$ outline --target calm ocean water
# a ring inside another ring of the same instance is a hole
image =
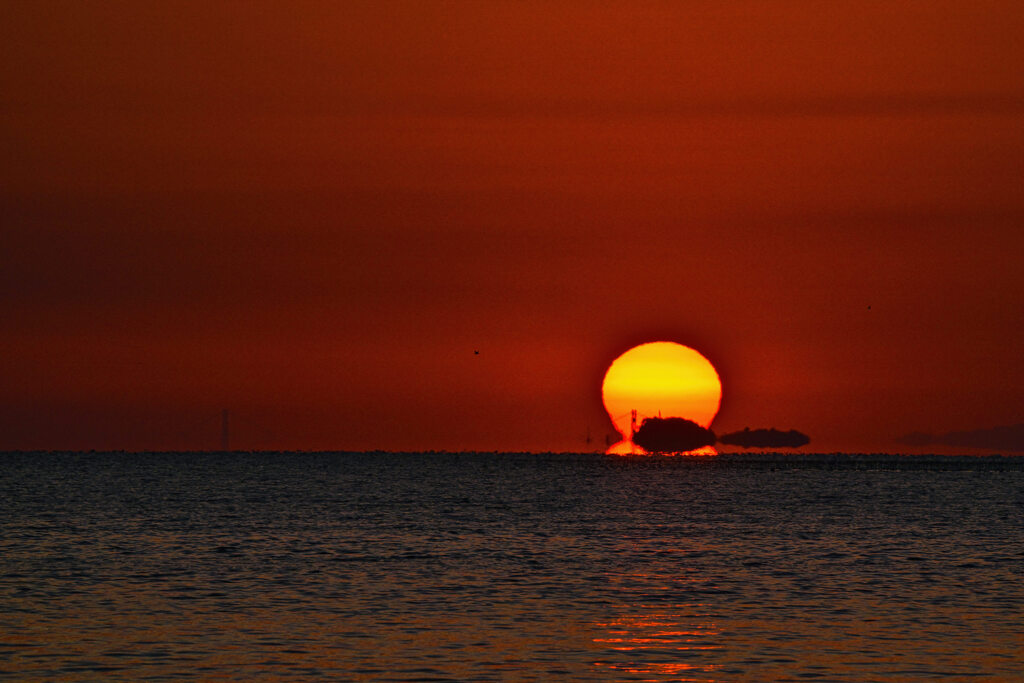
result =
[[[795,680],[895,681],[944,679],[1024,680],[1024,458],[849,456],[722,456],[710,458],[495,454],[260,454],[6,454],[0,462],[0,679],[33,680],[337,679],[342,680]]]

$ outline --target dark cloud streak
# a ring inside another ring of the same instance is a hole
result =
[[[938,434],[915,432],[901,437],[897,441],[902,444],[913,446],[930,446],[935,445],[984,449],[1000,451],[1024,451],[1024,423],[1012,425],[1001,426],[985,429],[946,432]]]

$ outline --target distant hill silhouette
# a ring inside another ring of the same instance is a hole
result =
[[[714,432],[701,426],[694,422],[680,417],[668,418],[645,418],[633,436],[632,441],[647,451],[652,452],[684,452],[715,444],[716,440]]]
[[[934,434],[919,432],[911,433],[896,440],[901,443],[914,446],[942,445],[948,446],[1010,451],[1024,451],[1024,423],[1015,425],[999,426],[987,429],[948,432],[943,434]]]
[[[807,435],[795,430],[785,432],[774,429],[754,429],[747,428],[743,430],[719,436],[719,442],[724,444],[740,446],[746,448],[797,448],[807,444],[811,441]]]

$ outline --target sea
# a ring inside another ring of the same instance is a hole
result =
[[[429,681],[566,680],[685,681],[1024,681],[1024,457],[835,454],[726,454],[715,456],[617,456],[597,454],[428,453],[192,453],[0,453],[0,679],[42,681],[331,680]]]

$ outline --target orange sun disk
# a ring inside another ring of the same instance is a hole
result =
[[[637,410],[637,425],[646,417],[684,417],[708,429],[719,410],[722,391],[720,379],[714,367],[703,355],[691,348],[674,342],[651,342],[633,348],[615,359],[605,374],[602,391],[605,408],[623,439],[609,448],[607,453],[642,453],[646,451],[631,442],[632,411]],[[712,447],[698,451],[704,453],[716,453]]]

